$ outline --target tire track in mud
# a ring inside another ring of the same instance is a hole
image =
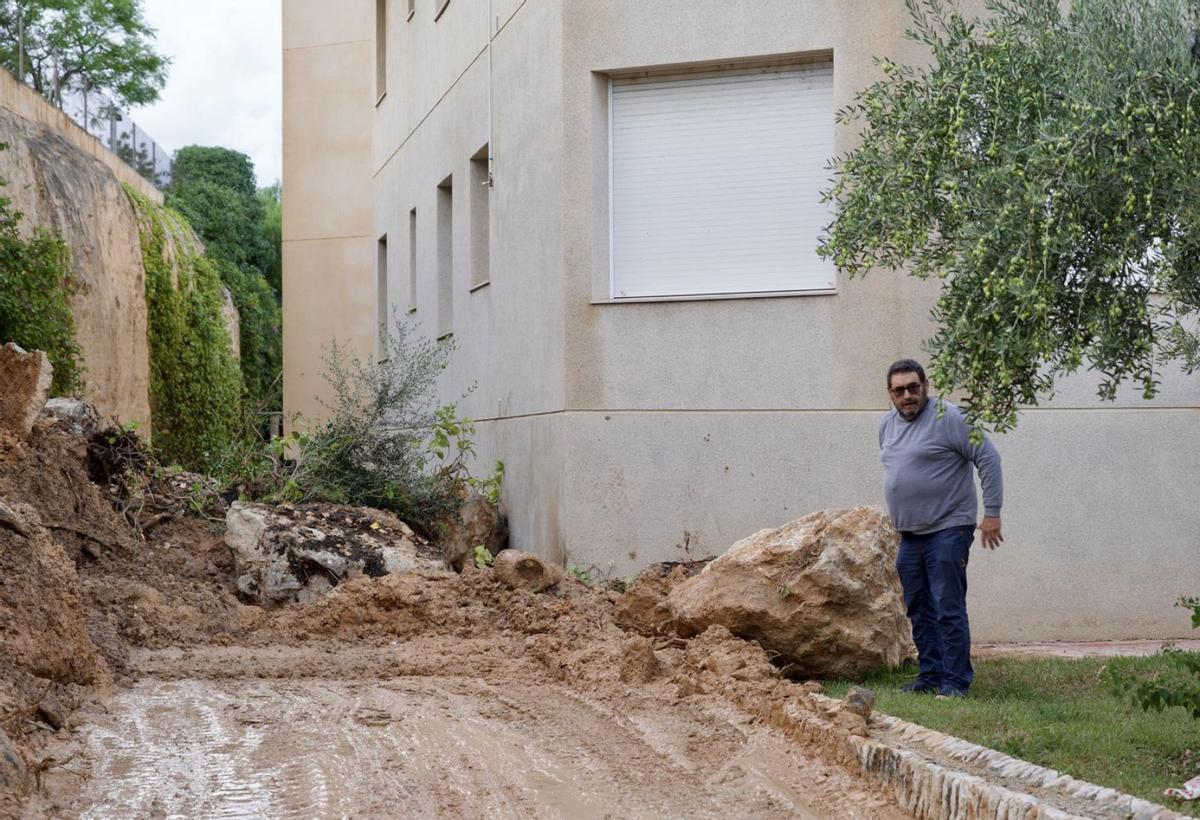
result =
[[[93,817],[142,816],[266,817],[363,816],[457,817],[900,817],[892,807],[878,805],[846,771],[804,756],[797,746],[716,697],[672,701],[631,690],[586,691],[515,668],[493,677],[435,676],[340,680],[334,677],[242,678],[227,666],[229,655],[216,654],[212,668],[229,678],[143,679],[116,694],[106,713],[96,713],[80,733],[82,782],[62,773],[52,774],[49,797],[39,804],[45,816]]]

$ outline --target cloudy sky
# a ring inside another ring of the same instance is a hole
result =
[[[131,117],[160,145],[171,151],[190,144],[228,146],[249,155],[254,162],[259,186],[269,185],[281,176],[281,0],[143,0],[144,13],[150,25],[157,29],[157,50],[173,58],[167,84],[156,104],[132,110]]]

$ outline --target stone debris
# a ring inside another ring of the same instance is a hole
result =
[[[756,641],[787,665],[792,677],[857,678],[879,668],[896,666],[914,653],[895,563],[899,539],[887,516],[875,507],[817,512],[773,530],[763,530],[738,542],[693,578],[675,587],[667,598],[679,634],[686,638],[700,633],[713,624],[722,625],[741,638]]]
[[[77,436],[89,436],[99,428],[99,416],[95,408],[86,401],[75,398],[51,398],[46,402],[42,412],[43,415],[54,419],[68,431]]]
[[[306,601],[322,596],[343,581],[363,575],[373,577],[419,569],[442,569],[443,563],[432,556],[432,549],[418,538],[408,526],[394,516],[383,511],[318,504],[295,508],[234,502],[227,513],[225,542],[233,552],[238,591],[245,597],[267,606]]]
[[[6,529],[19,535],[25,538],[29,538],[29,531],[27,526],[21,516],[20,516],[6,504],[4,500],[0,498],[0,528]]]
[[[447,563],[453,570],[461,572],[465,565],[473,561],[476,547],[482,546],[494,557],[507,547],[507,523],[496,506],[473,489],[464,501],[457,520],[442,523],[439,527],[438,542]]]
[[[26,785],[27,779],[27,773],[24,760],[3,729],[0,727],[0,789],[6,789],[20,793]]]
[[[0,383],[5,387],[0,393],[0,429],[8,430],[22,440],[27,438],[35,421],[45,405],[53,374],[53,369],[46,354],[41,351],[27,352],[14,343],[10,342],[0,348]]]
[[[547,562],[535,554],[509,549],[501,552],[495,559],[493,568],[498,579],[507,586],[514,589],[525,589],[535,592],[542,592],[555,586],[561,582],[564,576],[563,568]]]
[[[872,691],[860,686],[852,686],[843,698],[843,707],[848,710],[869,720],[875,703],[875,696]]]

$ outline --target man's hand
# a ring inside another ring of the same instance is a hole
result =
[[[978,528],[979,529],[983,546],[989,549],[994,550],[1004,540],[1001,533],[1001,519],[998,517],[985,516]]]

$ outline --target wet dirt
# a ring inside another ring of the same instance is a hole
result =
[[[137,667],[156,674],[119,691],[106,710],[95,709],[79,735],[55,753],[76,756],[69,768],[46,773],[44,794],[29,806],[30,816],[103,817],[126,816],[293,817],[333,816],[492,817],[903,817],[843,768],[806,755],[801,747],[716,695],[673,696],[663,687],[583,686],[556,681],[517,641],[497,649],[479,641],[447,657],[450,675],[423,668],[439,641],[427,638],[368,652],[356,647],[345,653],[327,645],[259,651],[240,647],[138,653]],[[474,659],[490,670],[483,676],[469,672]],[[188,677],[205,668],[221,677]],[[376,677],[388,669],[416,674]]]

